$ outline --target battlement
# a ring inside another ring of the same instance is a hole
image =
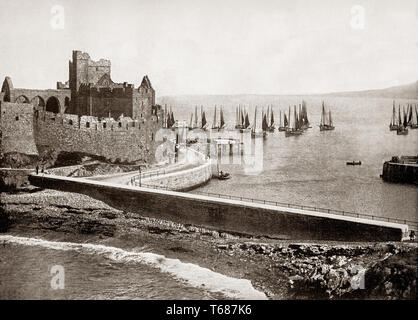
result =
[[[81,152],[103,156],[109,159],[119,159],[129,161],[143,160],[152,161],[158,144],[155,140],[156,133],[161,126],[162,118],[153,114],[149,119],[135,120],[129,117],[122,116],[117,119],[111,117],[103,118],[83,115],[54,113],[37,109],[33,118],[35,138],[36,145],[52,147],[56,150],[61,150],[71,152]]]
[[[93,131],[116,131],[120,132],[123,131],[140,130],[145,128],[146,119],[135,120],[130,117],[122,116],[117,119],[112,117],[100,118],[93,116],[81,116],[74,114],[63,114],[50,112],[37,108],[34,115],[36,123],[41,126],[45,124],[49,124],[53,123],[54,125],[69,128],[76,130]],[[157,112],[158,108],[155,108],[155,112],[153,112],[149,120],[154,126],[160,124],[162,120],[161,115]]]
[[[69,81],[64,82],[66,83],[58,82],[57,81],[56,88],[57,90],[64,89],[69,89]]]
[[[38,124],[43,125],[42,122],[47,123],[53,123],[58,126],[62,126],[76,130],[97,131],[104,131],[108,130],[113,131],[126,131],[132,128],[140,129],[140,124],[138,120],[133,120],[129,117],[119,119],[118,121],[112,118],[108,118],[100,119],[96,117],[92,116],[80,116],[72,114],[58,114],[50,112],[44,112],[40,111],[35,113],[35,120]]]
[[[115,84],[111,86],[103,87],[98,86],[90,83],[84,83],[80,85],[79,90],[79,94],[82,95],[86,95],[86,94],[98,96],[104,95],[108,95],[121,96],[127,95],[131,97],[134,91],[134,85],[132,84],[127,84],[126,82],[122,84]]]
[[[102,58],[97,61],[92,60],[89,54],[85,52],[77,51],[79,50],[74,50],[73,53],[73,59],[82,60],[86,60],[89,62],[89,66],[106,66],[110,67],[111,65],[111,61],[106,59],[102,59]]]

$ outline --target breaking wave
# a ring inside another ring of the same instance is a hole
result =
[[[255,289],[249,280],[229,277],[191,263],[185,263],[177,259],[166,258],[165,256],[148,252],[140,252],[128,251],[120,248],[96,244],[51,241],[35,238],[22,237],[7,235],[0,235],[0,241],[4,243],[11,243],[30,246],[37,246],[54,250],[69,251],[75,251],[87,254],[98,254],[117,262],[130,262],[146,264],[157,268],[163,272],[170,274],[178,279],[186,281],[189,285],[213,292],[221,293],[228,297],[235,299],[267,299],[265,294]]]

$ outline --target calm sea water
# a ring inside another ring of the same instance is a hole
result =
[[[398,136],[388,129],[392,112],[392,99],[380,99],[283,96],[211,96],[202,97],[163,98],[160,103],[171,105],[177,119],[189,120],[195,105],[204,105],[209,123],[212,123],[214,104],[223,105],[226,122],[233,128],[235,119],[235,108],[238,104],[245,105],[250,112],[251,123],[254,115],[254,107],[258,104],[258,128],[261,128],[261,106],[273,105],[277,122],[279,110],[288,110],[288,106],[301,103],[303,98],[307,103],[309,119],[312,127],[299,137],[285,137],[283,132],[270,133],[263,145],[263,171],[257,175],[246,175],[241,165],[222,165],[221,169],[232,173],[232,179],[225,181],[214,180],[198,190],[210,192],[270,200],[294,204],[314,206],[409,220],[418,222],[418,188],[414,185],[385,183],[380,178],[383,162],[390,159],[394,155],[418,155],[418,129],[410,130],[408,136]],[[318,126],[320,121],[321,105],[322,99],[331,108],[335,127],[334,131],[320,132]],[[363,161],[361,166],[347,166],[345,161],[358,160]],[[418,100],[397,100],[395,104],[418,103]]]

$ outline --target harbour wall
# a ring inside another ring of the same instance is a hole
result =
[[[161,188],[166,190],[181,191],[185,191],[193,189],[205,184],[212,178],[212,167],[211,160],[201,153],[191,148],[186,148],[179,152],[179,164],[185,168],[179,167],[179,170],[178,170],[161,175],[157,175],[153,176],[152,174],[141,179],[141,186],[157,188]],[[137,178],[134,183],[138,185]]]
[[[272,206],[242,201],[223,199],[186,193],[120,185],[79,178],[62,177],[50,175],[30,175],[29,180],[34,186],[84,194],[101,201],[115,208],[143,216],[167,220],[185,224],[191,224],[221,231],[296,240],[325,240],[348,241],[400,241],[403,235],[408,232],[408,226],[394,223],[321,213],[297,209]]]
[[[210,161],[205,163],[194,168],[183,170],[177,172],[169,173],[164,175],[146,178],[142,180],[142,185],[147,186],[161,188],[178,191],[184,191],[193,189],[206,183],[211,179],[212,175],[212,170]]]
[[[418,184],[418,164],[408,163],[396,163],[388,161],[384,163],[383,168],[382,176],[381,176],[383,180],[388,182],[407,183]]]

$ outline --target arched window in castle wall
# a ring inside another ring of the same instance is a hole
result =
[[[30,103],[33,105],[35,113],[36,118],[40,117],[39,116],[39,112],[40,110],[44,110],[45,106],[45,102],[42,97],[38,96],[35,96],[31,101]]]
[[[17,97],[15,101],[17,103],[29,103],[29,99],[24,95],[21,95]]]
[[[55,97],[53,96],[49,98],[48,99],[46,103],[46,111],[52,112],[55,113],[59,113],[60,111],[60,105],[59,100]]]

